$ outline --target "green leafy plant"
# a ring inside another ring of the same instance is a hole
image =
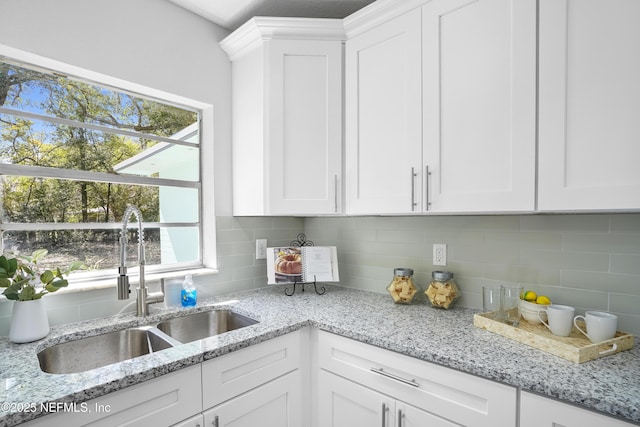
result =
[[[13,257],[0,256],[0,287],[6,288],[3,293],[8,300],[26,301],[39,299],[48,293],[55,292],[61,288],[68,286],[68,282],[64,277],[71,272],[83,268],[84,264],[80,261],[73,261],[66,269],[62,271],[57,267],[54,271],[47,269],[41,272],[38,270],[38,264],[49,252],[45,249],[41,249],[33,252],[30,256],[26,255],[17,255]]]

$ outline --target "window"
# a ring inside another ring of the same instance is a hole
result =
[[[161,272],[202,266],[200,111],[193,107],[167,102],[0,57],[0,229],[3,249],[29,254],[36,249],[45,248],[50,252],[45,261],[52,266],[62,266],[73,260],[83,260],[89,271],[81,274],[88,277],[113,276],[119,263],[119,240],[123,213],[129,203],[138,206],[143,217],[147,272]],[[136,261],[138,236],[134,228],[129,228],[129,264]]]

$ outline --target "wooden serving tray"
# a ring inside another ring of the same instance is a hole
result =
[[[476,314],[474,316],[474,326],[496,333],[530,346],[555,355],[576,363],[581,363],[607,356],[632,348],[634,344],[634,335],[619,331],[614,338],[594,344],[574,327],[569,337],[562,337],[554,335],[542,324],[532,324],[522,318],[517,327],[494,320],[494,312]]]

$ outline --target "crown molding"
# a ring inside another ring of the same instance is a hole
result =
[[[353,37],[405,13],[422,6],[432,0],[378,0],[343,19],[344,27],[347,38]]]
[[[312,40],[337,41],[344,41],[346,36],[342,19],[300,18],[260,17],[254,17],[248,21],[220,42],[220,45],[232,61],[259,46],[266,40],[279,39]]]

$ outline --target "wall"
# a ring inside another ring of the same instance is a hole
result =
[[[341,283],[347,286],[383,293],[391,280],[394,267],[409,267],[415,270],[414,280],[424,292],[430,280],[431,271],[444,269],[453,272],[462,293],[459,305],[482,309],[481,286],[493,283],[519,283],[532,290],[547,295],[556,303],[574,305],[581,313],[586,309],[607,310],[620,316],[620,329],[640,335],[640,214],[618,214],[612,215],[445,216],[322,218],[306,219],[305,234],[317,244],[336,245],[338,249]],[[435,268],[431,263],[432,243],[446,243],[448,247],[448,266]]]

